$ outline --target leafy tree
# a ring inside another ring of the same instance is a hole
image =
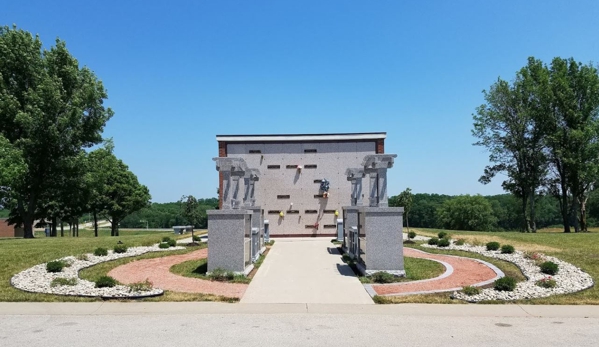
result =
[[[12,174],[3,174],[3,179],[9,181],[3,183],[3,194],[15,202],[11,220],[23,223],[25,238],[33,238],[33,222],[40,212],[39,202],[52,180],[58,175],[66,175],[60,170],[64,162],[79,155],[82,148],[90,147],[100,142],[103,128],[113,113],[102,105],[107,96],[104,86],[87,67],[80,68],[77,60],[70,55],[63,41],[57,40],[56,45],[49,50],[43,49],[39,37],[33,37],[30,33],[16,28],[2,27],[0,31],[0,135],[10,143],[11,162],[17,162],[18,170],[11,170]],[[1,146],[6,150],[6,140]]]
[[[446,201],[445,201],[438,210],[437,214],[440,222],[445,229],[462,230],[485,231],[492,230],[495,226],[497,220],[493,213],[492,207],[489,201],[479,195],[469,196],[471,195],[462,195]]]
[[[413,200],[413,195],[410,188],[407,188],[397,196],[392,196],[394,197],[389,198],[389,206],[394,207],[404,207],[404,214],[406,221],[406,225],[409,232],[409,213],[411,209]]]
[[[436,213],[438,209],[443,203],[443,202],[452,198],[452,196],[435,194],[421,194],[414,194],[412,206],[410,210],[410,214],[412,223],[412,226],[426,228],[436,228],[441,226],[437,219]]]
[[[106,215],[111,223],[111,236],[118,236],[119,232],[118,228],[121,221],[128,215],[149,205],[150,195],[147,187],[139,183],[137,178],[122,161],[116,158],[109,147],[97,149],[89,154],[89,160],[88,164],[91,171],[90,207],[94,215],[97,227],[97,214],[102,214]]]
[[[554,58],[550,67],[543,67],[547,71],[550,99],[546,112],[540,115],[538,122],[542,124],[545,135],[546,150],[551,162],[553,175],[549,179],[549,191],[559,198],[560,206],[565,232],[570,232],[570,220],[573,219],[575,231],[587,231],[586,212],[586,202],[599,176],[599,75],[595,66],[578,63],[572,59]]]
[[[474,124],[473,135],[479,139],[474,145],[486,147],[489,152],[489,159],[492,164],[486,167],[479,181],[484,184],[489,183],[498,173],[505,173],[507,178],[502,184],[503,188],[520,198],[522,202],[522,213],[525,222],[524,230],[536,232],[535,215],[535,207],[536,195],[543,182],[547,169],[547,161],[543,148],[543,134],[536,121],[538,113],[544,111],[542,98],[536,96],[543,92],[539,86],[538,80],[545,78],[542,63],[530,57],[528,65],[517,73],[515,81],[511,84],[501,79],[491,86],[489,91],[483,91],[486,103],[480,106],[474,116]]]
[[[188,224],[192,226],[192,243],[194,242],[193,237],[194,239],[194,226],[200,222],[201,214],[201,210],[199,209],[199,205],[197,199],[191,195],[183,196],[179,202],[181,205],[181,214]]]

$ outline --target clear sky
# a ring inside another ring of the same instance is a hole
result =
[[[571,57],[586,63],[599,61],[599,1],[507,1],[367,1],[224,1],[5,1],[0,8],[0,25],[16,25],[39,36],[47,47],[59,36],[81,64],[90,67],[104,83],[109,95],[107,103],[115,112],[104,133],[115,140],[115,152],[150,189],[154,202],[177,201],[184,193],[206,198],[216,196],[218,180],[212,157],[218,156],[216,134],[387,132],[386,152],[399,154],[395,166],[389,173],[389,191],[392,196],[410,186],[415,193],[474,194],[501,194],[501,178],[486,186],[477,182],[489,158],[483,148],[472,146],[472,114],[483,101],[482,94],[499,76],[510,81],[531,55],[548,63],[554,56]]]

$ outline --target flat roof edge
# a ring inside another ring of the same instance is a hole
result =
[[[265,135],[217,135],[216,137],[217,141],[230,142],[274,142],[297,141],[324,141],[347,140],[369,140],[386,139],[386,132],[378,132],[376,133],[350,133],[328,134],[283,134],[277,135],[273,134]]]

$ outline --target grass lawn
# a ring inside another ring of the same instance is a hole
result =
[[[585,233],[574,233],[568,234],[556,232],[552,230],[541,230],[536,233],[504,232],[480,232],[444,230],[454,239],[464,238],[470,244],[485,244],[490,241],[495,241],[501,244],[510,244],[518,250],[537,251],[563,260],[572,263],[591,275],[596,282],[599,277],[599,233],[595,232]],[[570,305],[583,304],[599,305],[599,288],[595,286],[581,292],[536,299],[522,300],[514,302],[521,304],[566,304]],[[393,298],[392,302],[451,302],[447,294],[435,294],[435,295]],[[434,236],[443,230],[410,228],[419,235],[428,236]],[[520,270],[506,271],[510,267],[515,268],[512,264],[499,266],[494,259],[486,258],[486,260],[496,265],[510,276],[517,274]],[[465,252],[455,253],[448,251],[435,251],[444,254],[453,254],[474,257],[480,257],[473,253]],[[433,252],[429,249],[424,250],[428,252]],[[384,302],[389,298],[382,298]]]
[[[159,242],[165,236],[172,236],[172,233],[158,233],[148,232],[141,234],[136,233],[131,235],[124,232],[118,237],[105,236],[101,237],[55,237],[49,238],[43,237],[32,239],[20,239],[14,238],[0,239],[0,286],[0,301],[92,301],[96,299],[33,293],[29,293],[13,288],[10,284],[10,280],[13,275],[19,272],[38,264],[43,263],[66,256],[74,256],[85,253],[93,253],[95,248],[100,247],[111,249],[116,245],[119,240],[129,247],[136,246],[148,246]]]
[[[206,275],[207,271],[207,259],[195,259],[174,265],[170,269],[170,271],[175,274],[187,277],[203,279],[204,280],[213,280],[210,276]],[[223,282],[234,283],[240,283],[249,284],[251,280],[263,262],[270,249],[270,245],[267,245],[267,249],[258,259],[254,264],[254,268],[248,276],[238,275],[234,275],[232,279],[223,281]]]
[[[406,282],[427,279],[438,277],[445,272],[445,268],[442,264],[435,261],[417,258],[405,257],[404,260],[404,266],[406,273],[406,277],[396,277],[395,282]],[[368,277],[364,276],[360,276],[359,279],[361,283],[375,283]]]

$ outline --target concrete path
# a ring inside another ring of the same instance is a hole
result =
[[[328,238],[295,238],[291,239],[277,239],[274,244],[264,262],[257,272],[241,300],[241,303],[312,303],[335,304],[373,304],[372,300],[349,266],[343,263],[335,245],[332,244]]]

